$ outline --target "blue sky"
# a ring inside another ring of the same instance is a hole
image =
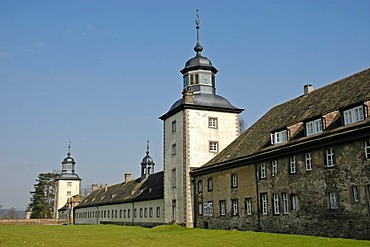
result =
[[[94,183],[111,184],[123,181],[123,173],[131,172],[135,178],[139,176],[141,159],[145,156],[146,140],[150,139],[150,150],[156,164],[156,171],[162,170],[162,123],[159,119],[182,94],[182,77],[180,71],[187,60],[194,56],[193,48],[196,40],[195,21],[195,9],[200,8],[202,54],[208,57],[219,71],[216,80],[217,93],[230,100],[233,105],[246,109],[241,116],[249,127],[270,108],[287,100],[297,97],[303,93],[303,85],[309,83],[318,88],[369,67],[370,47],[370,2],[357,0],[351,1],[316,0],[304,1],[153,1],[84,1],[80,0],[52,1],[0,0],[0,203],[3,207],[25,208],[29,202],[30,194],[38,174],[61,169],[61,162],[67,154],[68,140],[72,139],[71,152],[77,163],[77,172],[82,179],[82,188]]]

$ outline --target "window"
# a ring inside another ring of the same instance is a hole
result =
[[[131,216],[131,212],[129,208],[127,211],[127,217],[130,218]]]
[[[140,208],[140,218],[144,217],[143,216],[143,210],[144,209]]]
[[[172,172],[172,187],[175,188],[176,188],[176,169],[173,169]]]
[[[283,210],[284,215],[285,214],[288,214],[289,212],[288,196],[287,193],[282,193]]]
[[[362,105],[350,109],[343,112],[344,121],[344,125],[348,125],[349,124],[358,122],[364,120],[364,110]]]
[[[306,153],[305,156],[305,163],[306,171],[311,171],[312,169],[312,160],[311,153]]]
[[[237,216],[238,214],[238,199],[233,199],[232,202],[232,214],[233,216]]]
[[[251,198],[247,198],[246,197],[245,202],[246,215],[252,215],[252,200]]]
[[[120,210],[120,214],[119,218],[122,218],[122,209]]]
[[[123,212],[123,218],[126,218],[126,209],[124,209]]]
[[[219,200],[220,210],[220,216],[225,216],[226,214],[226,204],[225,200],[221,200],[220,202]]]
[[[273,177],[277,175],[278,171],[278,165],[277,160],[273,160],[275,161],[272,161],[272,168],[271,172],[272,170],[272,175]]]
[[[218,142],[210,141],[209,144],[209,151],[212,152],[218,152]]]
[[[320,118],[306,123],[306,135],[309,136],[310,136],[314,134],[319,133],[323,131],[322,119]]]
[[[329,197],[330,209],[338,209],[339,207],[338,195],[337,192],[329,192]]]
[[[153,209],[151,206],[149,209],[149,217],[152,218],[153,216]]]
[[[172,155],[176,155],[176,144],[172,144],[172,148],[171,151]]]
[[[134,218],[138,217],[137,216],[137,209],[135,207],[134,212]]]
[[[195,74],[195,84],[199,84],[199,74]]]
[[[173,121],[172,122],[172,132],[176,132],[176,120],[175,120]]]
[[[261,194],[261,211],[262,215],[267,215],[268,213],[268,207],[267,194]]]
[[[173,200],[172,203],[172,218],[173,222],[176,222],[177,218],[176,205],[176,200]]]
[[[271,144],[277,144],[285,142],[288,140],[287,131],[288,130],[281,130],[283,131],[278,131],[271,134]]]
[[[262,179],[266,178],[266,167],[265,163],[261,163],[260,166],[260,178]]]
[[[70,197],[71,195],[71,191],[67,191],[67,196]]]
[[[366,140],[365,143],[365,156],[367,160],[370,160],[370,139],[368,140]]]
[[[156,210],[156,216],[159,217],[160,217],[160,207],[157,207]]]
[[[330,148],[325,150],[326,154],[326,167],[331,167],[335,166],[334,153],[333,148]]]
[[[358,186],[352,186],[351,190],[352,192],[352,199],[354,203],[356,203],[360,202],[359,191],[359,190]]]
[[[217,128],[217,118],[213,118],[211,117],[207,120],[209,120],[209,128]]]
[[[198,206],[198,215],[202,215],[203,213],[203,203],[199,203]]]
[[[147,217],[148,215],[148,209],[146,207],[144,210],[144,217]]]
[[[204,210],[203,212],[204,216],[213,216],[213,202],[211,201],[207,202],[209,203],[205,203],[203,204]]]
[[[231,177],[231,187],[233,188],[237,188],[238,184],[237,178],[237,174],[232,174]]]
[[[212,191],[213,189],[213,179],[212,178],[208,178],[208,184],[207,182],[208,187],[208,191]]]
[[[199,180],[197,184],[198,184],[198,193],[202,193],[203,191],[203,181],[201,180]]]
[[[297,169],[296,168],[296,156],[292,156],[291,158],[290,156],[290,166],[289,164],[290,169],[289,170],[290,174],[295,174]]]
[[[299,199],[298,195],[292,195],[291,198],[292,206],[292,210],[295,211],[299,210],[300,206],[299,205]]]
[[[275,215],[281,214],[280,213],[279,197],[279,195],[278,194],[273,194],[273,211]]]
[[[71,187],[72,186],[72,182],[67,182],[67,187]]]

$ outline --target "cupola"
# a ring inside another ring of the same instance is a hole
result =
[[[154,164],[153,160],[149,154],[149,139],[147,142],[147,148],[146,155],[143,159],[141,163],[141,180],[143,181],[145,178],[154,173]]]

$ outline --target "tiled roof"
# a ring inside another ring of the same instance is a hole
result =
[[[157,172],[159,173],[152,174],[142,181],[138,178],[127,182],[128,183],[120,183],[109,186],[107,188],[103,187],[90,193],[76,208],[80,208],[98,205],[112,204],[128,202],[141,201],[159,199],[163,199],[163,172]]]
[[[296,98],[274,107],[270,110],[254,124],[242,134],[233,142],[205,165],[195,170],[195,172],[204,169],[226,162],[232,162],[232,160],[239,160],[259,153],[270,149],[279,148],[281,145],[270,145],[270,133],[274,131],[283,129],[303,121],[320,117],[328,113],[345,108],[352,105],[362,103],[370,99],[370,68],[360,72],[323,87],[312,91],[311,93]],[[303,133],[303,124],[301,127],[301,133]],[[303,135],[295,137],[303,137]]]

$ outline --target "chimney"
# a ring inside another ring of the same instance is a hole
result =
[[[183,94],[183,98],[185,103],[193,103],[193,92],[191,88],[189,87],[188,87],[184,89],[182,93]]]
[[[308,95],[309,94],[313,91],[313,87],[312,84],[308,84],[304,85],[304,95]]]
[[[98,190],[98,185],[96,184],[92,184],[92,191],[94,191]]]
[[[107,183],[106,185],[105,183],[105,193],[107,191],[108,187]]]
[[[124,182],[126,183],[130,181],[131,181],[131,173],[124,173]]]

